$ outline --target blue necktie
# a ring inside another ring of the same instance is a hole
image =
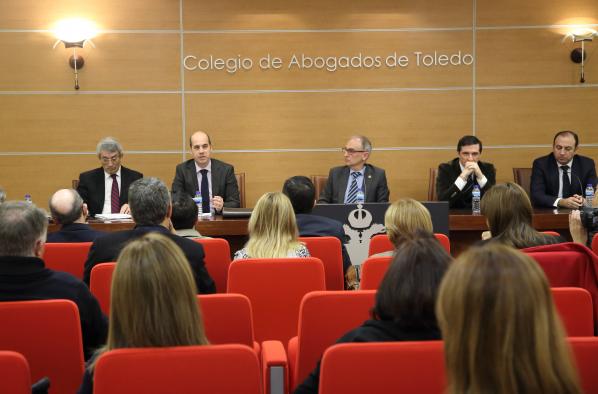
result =
[[[346,202],[348,204],[352,204],[356,202],[357,200],[357,193],[359,189],[357,184],[357,180],[362,174],[359,172],[354,172],[350,174],[353,176],[353,177],[347,197]]]

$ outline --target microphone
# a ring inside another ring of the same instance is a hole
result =
[[[571,175],[575,177],[578,182],[578,183],[580,186],[580,195],[584,196],[584,190],[585,190],[581,181],[579,177],[571,170]]]

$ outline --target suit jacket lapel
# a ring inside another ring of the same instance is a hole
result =
[[[554,189],[554,195],[558,195],[559,191],[559,167],[557,164],[556,160],[552,154],[550,154],[550,158],[548,162],[549,180],[550,178],[551,185],[550,185],[553,191]]]
[[[121,166],[121,187],[119,199],[119,202],[121,206],[125,203],[127,202],[125,198],[125,192],[128,187],[129,183],[129,176],[128,178],[129,173],[125,167]]]
[[[345,194],[346,192],[349,173],[350,172],[349,167],[345,166],[340,172],[339,179],[337,180],[339,187],[338,191],[337,192],[337,199],[340,204],[344,203]]]
[[[212,174],[211,178],[212,196],[223,196],[223,191],[220,190],[221,180],[224,179],[224,175],[222,172],[222,167],[218,165],[217,161],[211,158],[211,170]]]
[[[186,168],[191,182],[192,190],[192,194],[195,195],[195,191],[199,190],[199,186],[197,178],[196,168],[195,167],[195,163],[193,159],[191,159],[191,160],[187,162]]]
[[[574,194],[584,195],[585,185],[581,184],[582,175],[581,166],[581,161],[576,154],[573,159],[571,173],[571,189]]]
[[[369,200],[373,202],[375,202],[376,198],[370,199],[370,194],[371,193],[369,192],[373,190],[372,186],[373,180],[372,174],[373,176],[373,171],[370,166],[366,164],[364,174],[364,180],[363,186],[364,184],[364,190],[363,190],[366,202]]]

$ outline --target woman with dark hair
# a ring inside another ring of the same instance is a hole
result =
[[[418,237],[402,241],[399,246],[377,292],[375,305],[372,311],[372,319],[366,321],[359,327],[349,332],[339,339],[336,343],[351,342],[417,341],[422,340],[440,340],[440,333],[437,325],[434,308],[437,294],[442,278],[452,259],[431,233],[423,233]],[[297,387],[294,394],[318,393],[319,382],[320,362],[303,383]]]

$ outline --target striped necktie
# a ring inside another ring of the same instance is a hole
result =
[[[119,213],[120,211],[120,204],[119,189],[117,179],[117,175],[112,173],[111,177],[112,177],[111,199],[111,213]]]
[[[362,174],[359,172],[353,172],[351,174],[353,178],[350,187],[347,197],[346,202],[346,204],[352,204],[356,202],[357,200],[357,193],[359,189],[357,184],[357,180]]]

